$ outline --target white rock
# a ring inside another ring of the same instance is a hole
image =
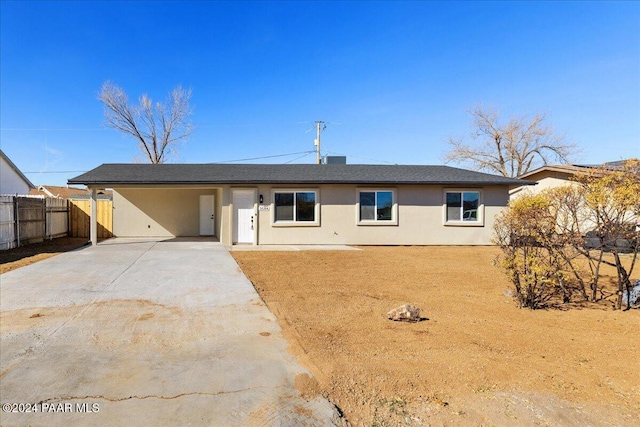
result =
[[[403,305],[398,307],[391,310],[387,313],[387,317],[391,320],[398,321],[417,322],[421,320],[420,314],[422,309],[408,304]]]

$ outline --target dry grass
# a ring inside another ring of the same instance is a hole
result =
[[[626,312],[612,311],[609,301],[566,310],[520,310],[505,292],[511,287],[492,262],[499,250],[492,247],[365,247],[363,251],[235,252],[231,253],[279,320],[296,354],[309,366],[318,380],[321,392],[337,404],[353,425],[528,425],[576,425],[590,423],[597,425],[640,425],[640,378],[637,371],[640,313],[637,309]],[[387,321],[385,312],[405,302],[419,306],[428,320],[412,324]]]

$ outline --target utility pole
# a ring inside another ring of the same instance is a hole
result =
[[[314,144],[316,148],[316,156],[317,164],[321,164],[321,154],[320,150],[321,132],[322,130],[326,129],[326,125],[325,122],[321,121],[316,121],[316,139],[314,140]]]

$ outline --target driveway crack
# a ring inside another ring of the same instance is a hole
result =
[[[275,387],[257,386],[242,389],[216,392],[190,392],[182,393],[170,396],[156,395],[135,395],[119,398],[114,398],[103,395],[68,396],[50,398],[39,401],[38,404],[63,402],[73,400],[84,400],[88,399],[103,400],[111,402],[120,402],[134,399],[137,400],[156,399],[165,400],[171,400],[189,396],[216,396],[230,394],[235,394],[253,390],[264,389],[282,389],[282,386]]]

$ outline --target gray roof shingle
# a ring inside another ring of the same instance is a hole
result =
[[[530,185],[532,182],[445,166],[413,165],[300,164],[134,164],[102,164],[101,166],[69,180],[68,184],[78,184],[108,186],[140,184],[150,185],[185,184],[257,184],[261,183],[276,184],[363,184],[369,185],[412,184],[475,185],[490,185],[511,186]]]

